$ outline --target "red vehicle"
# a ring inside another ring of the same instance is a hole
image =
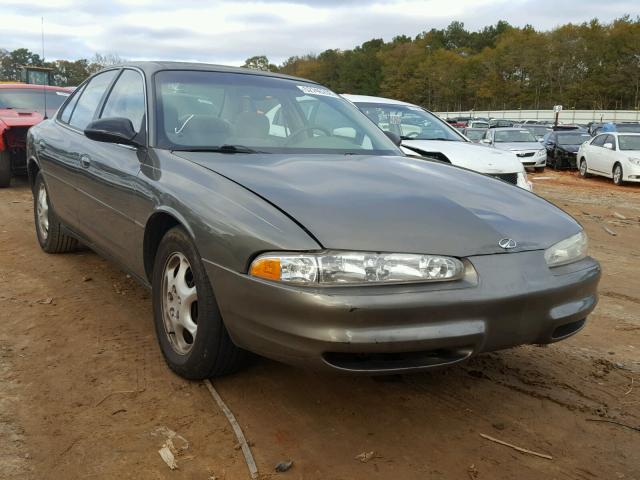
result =
[[[46,117],[49,118],[53,116],[58,108],[70,94],[72,90],[67,88],[48,86],[24,84],[0,84],[0,188],[9,186],[12,176],[26,174],[26,138],[28,129],[45,118],[45,103],[46,105]]]

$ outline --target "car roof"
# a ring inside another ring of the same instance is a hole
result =
[[[19,83],[0,83],[0,89],[19,89],[32,90],[32,89],[52,91],[72,91],[71,89],[64,87],[53,86],[43,85],[39,85]]]
[[[604,134],[609,134],[617,136],[621,135],[628,136],[628,135],[635,136],[640,136],[640,133],[636,132],[602,132],[597,135]]]
[[[375,103],[397,105],[415,106],[417,107],[419,106],[410,103],[388,98],[372,96],[363,95],[345,94],[341,94],[342,97],[354,103]]]
[[[149,77],[157,72],[167,70],[178,70],[201,71],[232,73],[237,73],[250,75],[265,76],[294,80],[317,84],[315,81],[278,73],[231,66],[193,62],[161,61],[139,61],[135,62],[126,62],[121,64],[110,66],[104,69],[120,68],[131,67],[140,69]]]
[[[497,127],[495,128],[491,128],[492,131],[529,131],[524,127]]]

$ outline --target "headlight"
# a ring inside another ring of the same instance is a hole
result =
[[[526,190],[531,191],[533,190],[533,185],[531,181],[529,181],[527,175],[525,171],[524,171],[517,173],[517,186]]]
[[[628,159],[631,163],[635,165],[640,166],[640,158],[634,157],[629,157]]]
[[[588,242],[586,234],[582,230],[581,232],[557,243],[546,250],[544,255],[547,265],[551,267],[567,264],[580,260],[586,256]]]
[[[459,259],[445,256],[410,254],[329,251],[316,253],[269,253],[261,255],[252,262],[249,271],[250,275],[268,280],[305,286],[332,285],[351,285],[453,281],[463,277],[465,267]]]
[[[546,155],[547,152],[546,149],[542,149],[537,152],[537,156],[541,156]]]

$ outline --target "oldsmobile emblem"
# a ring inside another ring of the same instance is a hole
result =
[[[514,240],[509,238],[504,238],[499,240],[498,245],[502,248],[506,250],[516,248],[517,244],[518,243]]]

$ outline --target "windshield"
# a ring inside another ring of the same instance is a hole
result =
[[[590,139],[592,137],[588,134],[584,133],[559,133],[558,136],[558,145],[579,145]]]
[[[631,150],[640,151],[640,135],[619,135],[618,137],[619,149],[627,151]]]
[[[631,133],[640,133],[640,124],[617,124],[616,127],[616,131],[618,132]]]
[[[489,128],[489,124],[488,122],[480,121],[472,121],[471,123],[470,121],[470,126],[474,128]]]
[[[44,90],[28,88],[4,88],[0,90],[0,109],[15,109],[40,112],[38,113],[44,113],[45,96],[46,94],[46,102],[47,114],[53,114],[71,93],[60,91]]]
[[[551,131],[550,129],[544,126],[526,126],[526,130],[530,131],[536,138],[542,138],[547,133]]]
[[[464,132],[466,137],[473,141],[477,141],[481,140],[484,136],[486,130],[482,129],[468,129]]]
[[[306,82],[252,74],[198,71],[161,71],[155,75],[157,102],[159,111],[157,116],[158,146],[172,150],[219,149],[229,153],[251,153],[255,151],[273,153],[341,153],[371,155],[397,155],[401,153],[386,135],[374,126],[350,103],[324,87]]]
[[[379,103],[363,103],[357,102],[357,107],[382,130],[394,133],[407,140],[431,140],[466,141],[459,133],[448,124],[432,114],[417,106]]]
[[[495,142],[500,143],[511,143],[532,142],[536,142],[535,138],[531,132],[527,130],[506,130],[502,131],[495,131]]]

